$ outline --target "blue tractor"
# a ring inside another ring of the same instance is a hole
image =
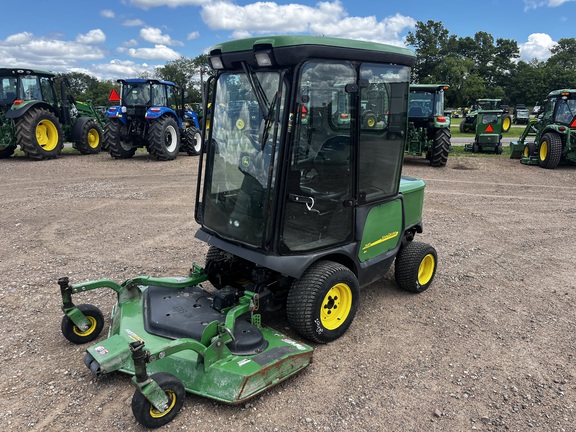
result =
[[[184,150],[189,154],[199,154],[201,147],[201,137],[197,114],[184,108],[183,95],[174,83],[162,80],[134,78],[117,80],[120,85],[120,92],[112,90],[109,100],[118,104],[107,109],[108,122],[104,131],[104,146],[113,158],[122,159],[131,158],[139,147],[145,147],[154,158],[164,161],[175,159],[180,151]]]

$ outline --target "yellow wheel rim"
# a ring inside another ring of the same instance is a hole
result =
[[[87,136],[88,145],[93,149],[99,148],[98,147],[100,143],[100,137],[98,131],[95,129],[90,129]]]
[[[367,122],[367,126],[371,128],[375,126],[376,122],[375,118],[373,117],[369,117],[371,118],[368,118]]]
[[[161,418],[167,415],[174,407],[176,403],[176,395],[173,391],[169,390],[164,391],[168,397],[169,401],[169,405],[167,409],[163,412],[158,411],[151,403],[150,407],[150,416],[153,418]]]
[[[525,146],[524,149],[523,156],[525,157],[529,157],[529,155],[530,157],[529,150],[528,146]]]
[[[235,124],[237,128],[237,129],[241,130],[244,129],[245,125],[245,123],[243,119],[238,119]]]
[[[432,278],[434,273],[435,265],[435,257],[431,254],[427,254],[423,259],[420,264],[418,271],[418,283],[422,286],[428,284]]]
[[[542,141],[541,145],[540,146],[540,150],[539,154],[540,156],[540,160],[543,161],[546,159],[548,152],[548,146],[547,141]]]
[[[506,131],[510,128],[511,124],[511,121],[509,117],[508,117],[503,120],[503,122],[502,127],[504,131]]]
[[[55,149],[58,143],[59,138],[57,129],[54,123],[49,120],[42,120],[37,124],[36,129],[36,138],[38,143],[43,149],[47,151],[51,151]]]
[[[93,333],[96,328],[97,324],[97,322],[95,318],[91,316],[86,316],[86,317],[90,324],[89,328],[85,331],[81,331],[77,326],[73,326],[73,333],[81,337],[85,337],[91,335],[89,334]]]
[[[349,286],[344,283],[338,283],[330,289],[324,298],[321,305],[320,320],[323,327],[329,330],[337,329],[340,326],[345,322],[350,312],[352,305],[352,292]]]

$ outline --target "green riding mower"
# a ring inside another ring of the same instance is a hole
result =
[[[520,159],[522,164],[537,165],[543,168],[551,169],[555,168],[560,164],[576,164],[576,89],[564,89],[553,91],[548,94],[543,110],[539,111],[538,119],[530,119],[530,120],[518,141],[510,142],[510,158]]]
[[[382,278],[395,262],[395,281],[404,290],[419,294],[431,286],[437,267],[437,253],[431,245],[413,240],[423,230],[422,213],[425,183],[420,179],[401,176],[406,134],[410,69],[416,59],[410,50],[381,44],[320,37],[280,36],[229,41],[211,48],[208,58],[215,73],[208,83],[209,129],[203,129],[206,152],[200,154],[195,218],[200,227],[195,236],[209,244],[203,268],[195,264],[187,278],[136,277],[119,284],[107,279],[71,285],[66,277],[59,281],[63,302],[62,333],[74,344],[95,341],[103,327],[103,315],[94,305],[73,305],[72,296],[95,289],[109,288],[118,296],[107,338],[88,347],[84,362],[94,375],[120,371],[131,375],[136,389],[131,406],[136,419],[146,427],[159,427],[173,419],[182,405],[185,391],[231,404],[243,402],[305,368],[312,361],[313,347],[264,324],[285,310],[287,321],[295,335],[314,343],[328,343],[341,337],[352,323],[359,306],[360,288]],[[374,116],[371,122],[362,121],[368,99]],[[212,288],[201,286],[208,281]]]
[[[459,129],[461,133],[475,132],[477,127],[478,119],[478,113],[483,111],[498,112],[501,117],[501,131],[504,133],[508,132],[512,124],[512,120],[509,114],[509,108],[506,106],[500,105],[501,99],[477,99],[476,103],[466,115],[464,119],[460,124]]]
[[[501,142],[503,127],[503,117],[500,110],[485,110],[481,109],[476,112],[475,129],[475,137],[473,143],[465,144],[464,149],[466,151],[475,153],[480,152],[491,152],[502,155],[503,149]]]

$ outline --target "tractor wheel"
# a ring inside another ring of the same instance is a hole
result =
[[[425,243],[412,241],[401,249],[396,257],[395,270],[395,279],[400,288],[413,293],[420,293],[428,289],[432,282],[435,275],[437,264],[437,255],[436,251],[432,246]]]
[[[202,137],[200,131],[194,127],[190,127],[192,128],[187,129],[185,139],[182,140],[182,145],[187,154],[191,156],[196,156],[200,154],[202,147]]]
[[[434,167],[442,167],[446,165],[449,153],[450,147],[450,142],[451,134],[449,128],[440,128],[435,131],[434,138],[434,142],[431,150],[430,159],[430,165]]]
[[[503,147],[501,143],[499,143],[499,144],[495,146],[494,151],[496,154],[501,155],[503,151]]]
[[[524,146],[523,153],[523,157],[528,158],[536,153],[536,147],[534,143],[526,143]]]
[[[64,314],[61,324],[61,330],[64,337],[71,342],[77,344],[83,344],[92,341],[98,337],[104,326],[104,318],[102,312],[95,306],[88,304],[82,304],[77,307],[86,317],[90,323],[90,327],[84,331],[80,330],[68,316]]]
[[[370,128],[370,129],[374,128],[377,124],[377,118],[376,116],[373,112],[369,111],[362,115],[362,124],[364,128]]]
[[[479,149],[479,147],[477,143],[473,143],[472,148],[472,152],[474,153],[478,153]]]
[[[540,141],[538,156],[539,165],[543,168],[552,169],[557,167],[560,161],[562,153],[562,141],[559,135],[550,132],[545,134]]]
[[[77,143],[77,149],[83,154],[96,154],[100,152],[102,147],[102,141],[103,134],[102,130],[98,124],[94,120],[90,120],[86,122],[83,128],[81,136],[81,141]]]
[[[465,133],[465,120],[464,120],[460,123],[459,128],[460,133]]]
[[[344,334],[352,322],[357,311],[359,300],[359,286],[357,278],[346,266],[330,261],[319,261],[308,268],[304,273],[301,278],[295,281],[289,291],[286,306],[288,322],[300,335],[314,342],[321,343],[327,343],[335,340]]]
[[[210,271],[210,267],[211,268],[215,262],[222,260],[224,254],[221,250],[214,246],[210,246],[206,255],[204,267],[208,274],[208,281],[218,290],[228,285],[228,280],[222,280],[221,275],[213,276]]]
[[[119,119],[110,119],[106,125],[104,131],[105,146],[112,157],[118,159],[125,159],[133,157],[137,149],[128,139],[128,128]]]
[[[185,397],[185,389],[181,382],[171,374],[163,372],[152,374],[150,378],[156,382],[168,397],[168,408],[163,412],[158,411],[142,393],[138,388],[133,395],[131,406],[133,414],[137,421],[146,428],[158,428],[167,424],[174,419],[179,412],[183,405]]]
[[[180,133],[176,121],[171,117],[166,116],[158,119],[151,124],[147,135],[148,149],[151,155],[157,159],[163,161],[176,159],[180,148]]]
[[[16,146],[8,146],[0,150],[0,159],[3,159],[8,158],[13,155],[16,149]]]
[[[502,132],[504,133],[509,131],[511,126],[511,119],[509,115],[507,114],[503,114],[502,117]]]
[[[39,160],[56,158],[62,150],[63,146],[63,133],[61,124],[55,115],[50,111],[40,108],[32,108],[17,121],[15,134],[20,147],[28,157]]]

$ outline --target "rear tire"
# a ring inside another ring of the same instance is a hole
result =
[[[55,115],[50,111],[40,108],[31,108],[17,121],[15,135],[22,151],[30,158],[39,160],[56,158],[61,152],[63,147],[63,133],[61,124]]]
[[[511,119],[509,115],[507,114],[503,114],[502,117],[502,132],[504,133],[509,131],[511,126]]]
[[[200,131],[194,127],[188,128],[185,133],[185,136],[182,140],[183,149],[187,154],[191,156],[195,156],[199,155],[202,149],[202,137]]]
[[[412,241],[402,248],[396,257],[395,270],[395,279],[400,288],[413,293],[420,293],[429,288],[434,278],[437,266],[437,254],[435,248],[425,243]]]
[[[129,140],[128,133],[128,127],[121,122],[123,121],[116,119],[110,119],[106,125],[104,131],[105,146],[112,157],[118,159],[125,159],[133,157],[137,149]]]
[[[81,141],[77,143],[77,149],[83,154],[96,154],[100,152],[102,147],[103,135],[102,129],[100,127],[94,120],[90,120],[86,122],[83,128],[81,136]]]
[[[148,144],[147,146],[151,155],[157,159],[163,161],[172,160],[176,158],[180,149],[180,132],[176,121],[171,117],[161,117],[150,124],[147,139]]]
[[[548,169],[552,169],[557,167],[560,161],[562,153],[562,141],[559,135],[555,133],[547,132],[542,138],[540,142],[538,154],[538,159],[540,167]]]
[[[450,149],[450,142],[451,134],[449,128],[440,128],[435,131],[434,137],[434,141],[430,156],[430,165],[434,167],[442,167],[446,165]]]
[[[356,277],[346,266],[330,261],[319,261],[308,268],[301,277],[294,282],[289,290],[286,309],[288,322],[300,335],[314,342],[321,343],[326,343],[336,340],[344,334],[351,324],[357,311],[359,300],[359,285]]]

